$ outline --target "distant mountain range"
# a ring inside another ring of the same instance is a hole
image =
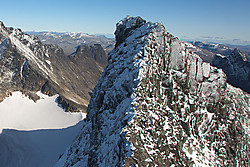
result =
[[[192,44],[193,46],[190,45],[190,49],[196,53],[203,58],[204,61],[209,62],[211,63],[214,55],[216,54],[220,54],[225,55],[231,54],[232,51],[236,48],[238,48],[244,55],[245,53],[248,58],[249,61],[250,57],[250,45],[244,45],[246,46],[240,45],[229,45],[214,43],[205,42],[201,41],[192,41],[190,42],[186,42]],[[192,47],[195,46],[199,48],[199,49]]]
[[[104,49],[106,53],[108,53],[113,49],[115,44],[115,39],[112,37],[115,35],[109,34],[94,34],[96,35],[86,33],[66,32],[51,32],[47,31],[41,32],[30,31],[28,32],[24,32],[28,34],[37,36],[43,43],[48,44],[54,44],[58,45],[62,48],[63,48],[65,53],[70,54],[74,52],[77,46],[84,44],[87,44],[92,45],[97,43],[101,45]],[[212,54],[225,54],[230,52],[236,48],[240,49],[241,52],[246,54],[249,60],[250,60],[250,45],[238,45],[222,44],[209,42],[199,41],[192,41],[188,43],[191,43],[207,51],[205,51],[199,56],[205,55],[209,55],[213,56],[208,52],[212,52]],[[203,57],[205,61],[211,61],[211,59]]]
[[[248,58],[249,61],[250,59],[250,45],[228,45],[230,44],[224,46],[228,46],[230,48],[237,48],[242,52],[246,54]]]
[[[59,32],[36,32],[33,31],[29,32],[24,32],[28,34],[37,36],[41,41],[44,44],[55,44],[63,48],[64,52],[64,53],[69,55],[75,52],[76,48],[81,45],[86,44],[88,45],[99,44],[103,47],[106,53],[109,53],[114,47],[115,42],[114,38],[108,38],[104,35],[101,34],[97,35],[91,35],[87,33],[83,33],[67,32],[63,33]]]

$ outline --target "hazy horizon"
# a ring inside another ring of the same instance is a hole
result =
[[[193,0],[189,1],[179,0],[174,1],[168,0],[157,0],[153,1],[147,0],[139,0],[117,1],[111,0],[107,1],[93,0],[95,1],[77,0],[68,1],[64,0],[59,1],[55,0],[34,1],[28,0],[21,1],[13,0],[1,2],[3,7],[0,12],[1,16],[0,20],[8,27],[20,28],[24,31],[34,31],[71,32],[80,32],[92,34],[113,34],[115,30],[115,26],[117,22],[128,15],[133,16],[140,16],[148,21],[159,22],[163,24],[169,32],[181,39],[192,40],[198,40],[211,42],[235,44],[246,45],[250,45],[250,24],[249,20],[250,12],[248,8],[250,5],[250,0],[244,0],[238,1],[234,0],[206,1],[197,1]]]

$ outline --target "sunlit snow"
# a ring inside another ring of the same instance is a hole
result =
[[[13,129],[24,130],[47,129],[58,129],[68,127],[74,125],[80,121],[84,116],[80,113],[69,113],[62,111],[64,110],[56,105],[58,104],[54,102],[57,96],[49,97],[40,93],[37,94],[42,98],[36,102],[36,103],[28,98],[22,95],[21,92],[14,92],[13,95],[5,99],[0,105],[0,133],[4,128]]]
[[[8,97],[4,101],[0,103],[0,166],[10,167],[15,166],[21,166],[30,167],[34,166],[38,167],[47,166],[52,166],[64,151],[68,145],[70,145],[72,141],[79,132],[82,127],[84,122],[85,114],[79,113],[66,113],[63,109],[59,107],[55,101],[58,96],[49,97],[40,93],[36,93],[42,98],[35,103],[35,102],[26,97],[20,92],[14,92],[12,96]]]

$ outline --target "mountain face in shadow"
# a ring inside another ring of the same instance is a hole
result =
[[[241,52],[237,49],[236,49],[232,51],[232,53],[225,56],[220,54],[216,54],[213,60],[212,65],[223,70],[227,76],[227,79],[228,83],[232,84],[233,86],[238,87],[247,92],[250,93],[250,63],[248,60],[246,55]]]
[[[34,167],[34,166],[38,167],[53,166],[58,159],[67,147],[72,142],[75,137],[79,132],[84,123],[84,120],[75,125],[74,126],[62,129],[37,130],[33,130],[27,131],[8,129],[4,129],[0,135],[0,166],[9,167]]]
[[[223,71],[227,76],[227,82],[231,84],[236,87],[241,88],[243,91],[250,92],[250,63],[246,54],[242,52],[237,48],[233,49],[221,44],[215,44],[202,42],[198,41],[191,42],[193,43],[186,42],[187,48],[189,50],[203,59],[203,61],[210,63],[213,66],[222,69]]]

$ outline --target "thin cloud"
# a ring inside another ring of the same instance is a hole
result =
[[[242,41],[239,39],[235,39],[231,40],[237,42],[238,41]]]
[[[206,39],[210,39],[223,40],[225,38],[221,37],[218,37],[214,36],[216,37],[212,36],[201,36],[201,38]]]

